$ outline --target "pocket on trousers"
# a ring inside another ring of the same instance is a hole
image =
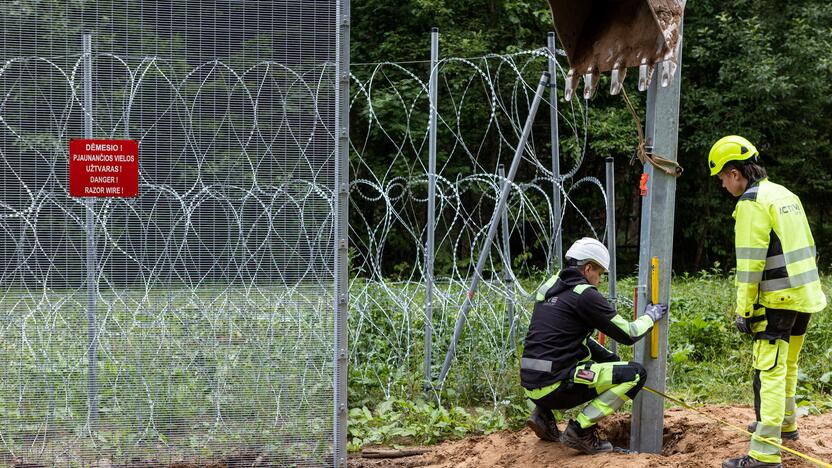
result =
[[[753,368],[758,370],[765,371],[773,369],[778,363],[780,346],[777,340],[755,340],[753,350],[753,355],[754,359]]]

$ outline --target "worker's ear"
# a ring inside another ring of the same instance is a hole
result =
[[[587,276],[594,268],[594,264],[593,266],[592,262],[587,262],[587,263],[583,265],[581,271],[584,276]]]

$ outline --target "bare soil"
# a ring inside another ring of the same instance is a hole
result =
[[[363,468],[402,467],[550,467],[564,468],[594,466],[612,466],[625,468],[662,466],[667,467],[719,467],[724,459],[744,454],[748,449],[748,436],[694,412],[678,408],[666,410],[663,449],[662,454],[631,454],[612,453],[590,456],[581,454],[560,444],[540,440],[527,427],[519,432],[503,431],[486,436],[471,437],[430,447],[428,453],[402,458],[380,459],[363,458],[358,454],[350,459],[350,466]],[[785,446],[827,462],[832,462],[832,412],[817,416],[800,417],[800,440],[786,441]],[[627,447],[629,438],[629,414],[616,414],[605,419],[599,425],[602,435],[620,447]],[[728,406],[712,405],[700,409],[704,412],[739,427],[745,427],[754,417],[753,408],[746,406]],[[806,467],[817,466],[784,451],[783,463],[787,467]],[[559,425],[562,431],[565,425],[562,421]]]

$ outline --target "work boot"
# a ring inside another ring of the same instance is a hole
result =
[[[597,427],[594,425],[588,428],[584,429],[574,420],[569,420],[566,428],[561,435],[560,441],[569,447],[587,454],[594,454],[613,451],[613,447],[611,443],[605,440],[600,440],[597,435]]]
[[[527,420],[526,425],[534,431],[538,438],[548,441],[557,442],[560,440],[560,432],[556,424],[555,419],[550,410],[535,406],[535,407],[530,416]]]
[[[799,440],[799,430],[789,431],[781,431],[781,439],[786,440]],[[755,433],[756,429],[758,423],[755,421],[751,423],[747,427],[748,432]]]
[[[747,455],[742,457],[729,459],[725,460],[722,465],[722,468],[782,468],[782,463],[769,463],[763,462]]]

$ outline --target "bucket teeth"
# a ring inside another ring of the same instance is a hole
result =
[[[591,65],[587,70],[587,72],[584,77],[584,92],[583,97],[588,100],[592,98],[598,85],[599,78],[599,74],[596,68]]]
[[[576,74],[574,69],[570,69],[567,75],[565,80],[564,99],[567,101],[571,101],[572,97],[573,96],[578,85],[579,75]]]
[[[623,83],[626,75],[626,68],[621,66],[621,62],[619,59],[615,64],[611,72],[610,95],[618,95],[623,87]]]
[[[675,70],[675,65],[671,60],[667,60],[661,63],[661,86],[664,88],[668,87],[671,83]]]
[[[650,84],[653,72],[653,66],[649,65],[646,58],[643,58],[639,66],[639,74],[638,87],[639,91],[646,91]]]

